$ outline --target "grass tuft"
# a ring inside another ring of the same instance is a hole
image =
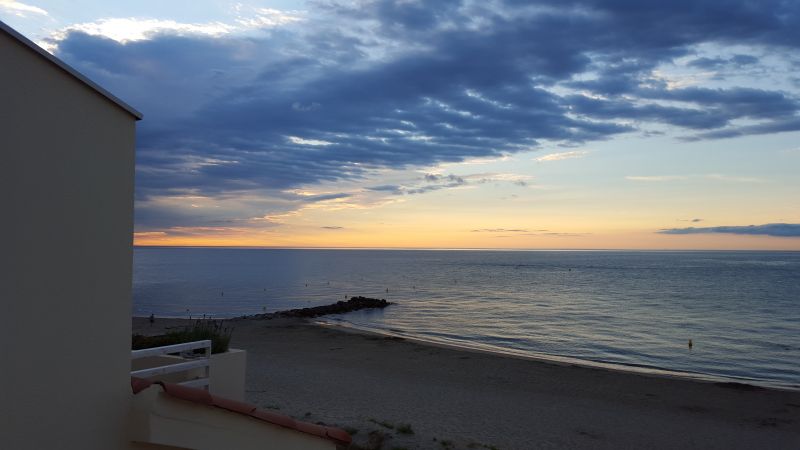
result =
[[[202,340],[212,340],[212,354],[223,353],[228,350],[233,328],[224,326],[224,321],[220,320],[206,319],[197,319],[193,326],[188,326],[181,330],[170,331],[164,335],[154,336],[145,336],[138,334],[132,335],[132,349],[136,350],[190,342]]]
[[[352,436],[356,435],[359,431],[359,429],[352,427],[343,427],[343,430],[347,432],[348,434]]]
[[[447,440],[440,440],[439,442],[440,446],[444,449],[452,449],[454,448],[454,444],[453,441]]]
[[[402,424],[402,423],[397,425],[396,429],[397,433],[402,434],[412,435],[415,433],[414,432],[410,424]]]
[[[391,423],[387,421],[380,421],[370,417],[369,421],[385,428],[394,430],[395,426]]]

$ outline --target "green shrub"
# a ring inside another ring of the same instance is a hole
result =
[[[224,321],[220,321],[209,319],[198,319],[192,326],[188,326],[181,330],[176,330],[170,331],[163,335],[153,336],[145,336],[138,334],[132,335],[132,349],[134,350],[157,347],[203,340],[212,340],[212,354],[227,352],[233,330],[234,329],[224,326]],[[197,353],[202,352],[202,350],[196,350]]]
[[[406,434],[410,435],[414,434],[414,432],[410,424],[402,424],[402,423],[397,425],[396,430],[399,434]]]

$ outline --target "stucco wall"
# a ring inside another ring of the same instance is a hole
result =
[[[251,450],[335,450],[337,446],[333,441],[276,425],[215,407],[211,407],[173,398],[161,392],[161,387],[153,386],[135,396],[132,418],[132,437],[137,445],[140,442],[160,445],[207,450],[228,449]]]
[[[129,384],[131,323],[130,314],[135,119],[131,115],[0,30],[0,188],[2,215],[0,234],[4,242],[0,254],[0,321],[0,415],[0,448],[17,449],[71,448],[106,449],[127,447],[127,417],[131,397]]]
[[[247,351],[239,349],[231,349],[227,352],[218,354],[211,355],[211,369],[210,371],[211,381],[209,390],[211,394],[230,399],[241,401],[245,401],[246,357],[247,359]]]

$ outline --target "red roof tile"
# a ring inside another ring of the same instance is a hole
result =
[[[212,395],[206,390],[157,381],[131,377],[131,385],[133,394],[137,394],[154,384],[160,385],[166,394],[176,398],[204,405],[216,407],[252,417],[262,421],[334,441],[338,444],[347,445],[353,440],[348,433],[338,428],[313,424],[296,420],[290,417],[273,412],[259,409],[254,405],[217,396]]]
[[[196,403],[213,406],[215,406],[214,398],[207,390],[195,388],[169,383],[162,383],[158,382],[167,394],[173,397],[178,398]]]
[[[213,397],[213,404],[218,407],[231,411],[238,412],[238,413],[250,415],[257,409],[254,405],[239,401],[218,397]]]
[[[251,413],[252,416],[265,421],[289,428],[295,427],[295,421],[291,418],[284,415],[278,414],[270,411],[262,410],[257,410]]]

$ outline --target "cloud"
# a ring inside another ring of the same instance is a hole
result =
[[[238,3],[235,7],[240,16],[236,20],[237,24],[245,28],[270,28],[288,25],[294,23],[304,21],[303,13],[299,11],[285,11],[272,8],[254,7],[248,7]]]
[[[504,238],[526,236],[538,236],[561,237],[579,237],[589,235],[590,233],[557,232],[546,230],[535,230],[531,231],[522,229],[509,229],[497,228],[495,229],[482,229],[472,230],[472,232],[501,233],[512,233],[510,234],[504,234],[491,236],[495,238]]]
[[[791,116],[783,119],[756,124],[710,131],[687,136],[682,139],[688,142],[691,142],[712,139],[725,139],[751,135],[759,135],[779,133],[800,130],[800,117]]]
[[[692,60],[687,63],[687,66],[700,68],[703,69],[716,69],[732,67],[735,68],[740,68],[758,63],[760,59],[752,55],[738,54],[728,58],[715,57],[717,58],[702,57]]]
[[[567,237],[574,237],[587,236],[592,233],[581,233],[559,232],[543,232],[541,233],[531,233],[526,235],[531,236],[546,236]]]
[[[74,24],[57,30],[45,43],[51,49],[55,50],[60,42],[68,38],[70,33],[83,33],[93,36],[108,38],[120,43],[157,39],[164,36],[208,36],[217,38],[231,34],[241,34],[250,30],[261,30],[284,26],[304,21],[303,13],[298,11],[284,11],[268,8],[247,7],[240,4],[234,8],[239,15],[232,24],[218,21],[203,23],[189,23],[166,19],[161,19],[130,17],[118,17],[104,18],[94,21]],[[16,5],[17,9],[47,15],[46,11],[19,3],[0,0],[0,9],[6,4]]]
[[[732,176],[721,174],[708,174],[704,177],[711,180],[744,183],[762,183],[766,181],[759,178],[754,177],[750,177]]]
[[[348,198],[352,196],[352,194],[346,193],[327,193],[329,194],[324,194],[305,196],[302,197],[302,201],[307,202],[319,202],[333,200],[343,199]]]
[[[134,240],[149,238],[160,238],[168,236],[167,232],[161,231],[152,231],[148,232],[134,232]]]
[[[489,157],[468,159],[461,162],[461,164],[470,165],[478,165],[494,163],[499,162],[507,161],[511,158],[507,155],[504,155],[496,157]]]
[[[344,227],[338,226],[323,226],[320,228],[330,230],[339,230],[344,229]]]
[[[204,35],[217,37],[231,32],[235,29],[230,25],[219,22],[194,24],[190,23],[183,23],[171,20],[128,18],[107,18],[92,22],[75,24],[59,30],[50,40],[51,45],[57,46],[58,41],[68,38],[69,33],[84,33],[88,35],[111,39],[120,43],[132,42],[153,39],[162,34],[174,36]]]
[[[630,181],[653,182],[661,182],[686,180],[690,178],[703,178],[708,180],[741,183],[763,183],[766,181],[757,177],[734,176],[713,173],[715,174],[697,175],[688,176],[678,175],[666,175],[644,176],[626,176],[625,179]]]
[[[463,178],[452,174],[446,175],[436,174],[432,173],[424,174],[424,181],[432,183],[443,183],[459,185],[465,182]]]
[[[512,173],[483,172],[485,173],[479,173],[464,175],[461,177],[468,182],[479,184],[506,182],[520,186],[527,186],[534,178],[533,176],[524,174]]]
[[[41,8],[12,0],[0,0],[0,10],[4,10],[11,14],[21,17],[25,17],[29,14],[42,15],[46,16],[49,15],[47,11]]]
[[[569,152],[554,153],[548,154],[534,159],[538,162],[543,162],[558,161],[568,159],[572,159],[581,158],[585,156],[590,152],[587,151],[567,151]]]
[[[400,185],[380,185],[376,186],[368,187],[367,190],[378,192],[386,192],[398,195],[402,194],[404,187]]]
[[[288,139],[291,143],[301,145],[320,146],[324,146],[333,145],[333,143],[327,141],[316,139],[304,139],[299,137],[293,136],[289,136]]]
[[[551,145],[580,145],[632,132],[656,133],[671,128],[687,134],[686,140],[716,139],[746,135],[800,130],[800,104],[796,93],[737,85],[676,87],[658,76],[660,70],[692,57],[700,45],[749,46],[769,52],[794,52],[800,49],[800,9],[792,2],[705,1],[689,2],[604,2],[589,0],[496,1],[491,3],[455,0],[402,2],[374,0],[342,3],[334,1],[312,3],[306,13],[242,10],[239,23],[186,24],[126,18],[111,18],[70,28],[53,37],[57,55],[145,113],[137,134],[137,209],[149,199],[187,193],[225,200],[234,197],[271,197],[258,208],[278,213],[302,204],[280,192],[325,183],[358,183],[385,169],[402,170],[468,161],[485,161]],[[422,193],[469,184],[469,179],[410,184],[387,182],[366,190],[376,193]],[[728,54],[704,56],[762,68],[768,59],[750,60]],[[180,224],[193,224],[194,214],[174,218]],[[702,63],[684,65],[690,70],[704,70]],[[637,181],[658,181],[653,177],[630,177]],[[196,161],[218,161],[200,166]]]
[[[529,233],[529,230],[525,229],[516,229],[494,228],[490,228],[488,229],[475,229],[470,232],[477,232],[481,233],[485,232],[492,233]],[[539,231],[548,231],[546,230],[536,230]]]
[[[367,187],[366,190],[374,192],[381,192],[393,195],[405,195],[422,194],[435,191],[468,185],[467,181],[463,177],[451,174],[446,175],[433,173],[426,173],[421,179],[414,183],[402,184],[390,184]]]
[[[462,188],[490,183],[509,183],[517,186],[526,187],[533,176],[510,173],[499,173],[487,172],[461,175],[433,173],[426,173],[419,179],[402,184],[388,184],[366,187],[366,191],[385,193],[391,195],[404,195],[423,194],[445,189]]]
[[[404,194],[421,194],[433,191],[458,187],[466,184],[464,178],[452,174],[444,175],[428,173],[424,175],[423,179],[426,184],[415,187],[402,187],[401,190]]]
[[[736,226],[701,227],[675,228],[659,230],[657,233],[678,235],[685,234],[711,234],[713,233],[747,235],[762,235],[780,237],[800,237],[800,224],[775,223],[760,225]]]
[[[673,181],[686,180],[687,178],[686,176],[674,175],[657,175],[653,176],[626,176],[625,179],[632,181],[654,182]]]

